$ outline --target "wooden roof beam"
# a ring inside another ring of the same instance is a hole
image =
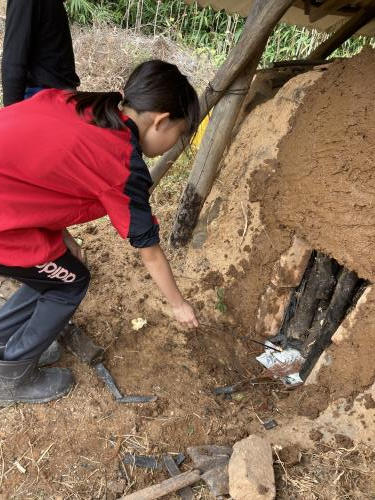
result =
[[[307,58],[307,60],[318,60],[325,59],[348,39],[375,17],[375,0],[371,0],[364,8],[354,15],[340,28],[329,38],[315,49]]]
[[[333,15],[344,15],[341,13],[336,12],[341,8],[354,3],[349,0],[326,0],[323,4],[317,7],[310,6],[309,19],[311,23],[313,23],[330,14]]]

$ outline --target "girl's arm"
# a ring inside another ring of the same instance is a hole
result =
[[[145,248],[140,248],[140,253],[144,264],[160,290],[167,300],[173,311],[176,320],[185,326],[191,328],[200,326],[193,309],[188,302],[185,301],[175,281],[168,261],[163,251],[158,244],[153,246]]]

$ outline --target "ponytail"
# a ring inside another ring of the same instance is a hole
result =
[[[120,92],[84,92],[78,91],[71,94],[68,99],[68,102],[75,101],[76,105],[76,110],[78,114],[83,115],[87,109],[91,109],[92,118],[91,123],[99,127],[120,130],[124,129],[125,125],[119,114],[119,105],[122,100],[122,96]]]

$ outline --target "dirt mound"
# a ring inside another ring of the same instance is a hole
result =
[[[375,116],[371,112],[374,95],[372,82],[375,71],[374,50],[368,49],[353,59],[333,63],[326,71],[306,73],[289,81],[273,99],[255,109],[244,122],[226,158],[217,183],[206,204],[203,221],[206,226],[206,240],[202,248],[189,250],[189,261],[198,264],[207,261],[210,268],[226,277],[223,289],[228,306],[249,336],[253,333],[254,320],[260,297],[270,282],[271,270],[281,254],[290,244],[290,239],[293,234],[303,237],[311,246],[333,257],[363,278],[373,280],[375,273],[372,250],[375,234],[372,218],[374,199]],[[330,365],[320,373],[320,383],[329,387],[331,397],[348,396],[371,384],[375,377],[375,365],[369,361],[369,353],[375,340],[375,292],[371,290],[359,318],[351,328],[351,336],[338,349],[330,348]],[[220,199],[220,210],[213,221],[208,220],[216,201]],[[202,221],[196,232],[196,237],[202,238]],[[218,245],[218,233],[222,244]]]
[[[261,178],[261,188],[267,190],[263,205],[272,207],[277,222],[284,224],[304,237],[313,247],[333,256],[342,264],[358,273],[360,277],[375,281],[375,263],[373,257],[373,248],[375,244],[375,234],[373,220],[375,201],[375,176],[374,169],[375,147],[375,116],[373,112],[374,93],[373,78],[375,71],[375,50],[367,49],[359,57],[333,64],[320,81],[314,87],[298,111],[292,131],[279,145],[278,165],[276,175],[264,183]]]
[[[263,192],[264,219],[267,225],[284,225],[306,239],[315,248],[333,257],[348,268],[357,272],[360,277],[373,281],[375,277],[373,250],[375,239],[373,212],[375,204],[375,115],[371,112],[374,99],[374,92],[372,83],[375,72],[375,50],[367,49],[359,56],[350,60],[334,63],[313,88],[295,116],[292,131],[281,141],[275,175],[265,179],[265,172],[258,171],[253,177],[254,193]],[[351,336],[340,348],[331,348],[329,352],[332,357],[331,365],[322,371],[318,381],[328,386],[335,397],[347,396],[372,383],[375,377],[375,366],[369,355],[375,340],[375,293],[372,289],[357,321],[352,327]]]
[[[274,173],[277,162],[278,144],[291,128],[290,122],[307,91],[322,74],[320,71],[313,71],[292,79],[280,90],[274,98],[254,109],[242,125],[224,161],[220,175],[205,205],[200,222],[194,234],[192,248],[188,249],[187,268],[197,269],[203,278],[210,269],[225,276],[224,299],[235,319],[251,332],[253,328],[260,297],[269,281],[272,267],[283,251],[289,246],[292,232],[267,223],[264,219],[262,188],[256,199],[253,194],[252,174],[257,171],[266,172],[265,176],[271,177]],[[216,299],[213,288],[206,296],[213,305]],[[202,238],[206,242],[199,249]]]

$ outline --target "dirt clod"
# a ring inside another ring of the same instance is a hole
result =
[[[364,398],[364,407],[367,409],[374,409],[375,407],[375,401],[373,398],[371,394],[366,394]]]
[[[302,454],[301,451],[300,447],[296,445],[289,445],[291,446],[286,446],[281,449],[278,453],[280,460],[285,464],[290,466],[295,465],[301,461]]]
[[[322,432],[317,429],[312,429],[309,434],[309,436],[312,441],[316,441],[316,442],[320,441],[323,437],[323,436]]]
[[[222,286],[224,283],[224,279],[222,275],[219,271],[210,271],[209,273],[202,278],[202,289],[203,291],[212,290]]]
[[[337,445],[341,448],[343,448],[348,449],[353,448],[354,444],[352,439],[342,434],[335,434],[335,440]]]

